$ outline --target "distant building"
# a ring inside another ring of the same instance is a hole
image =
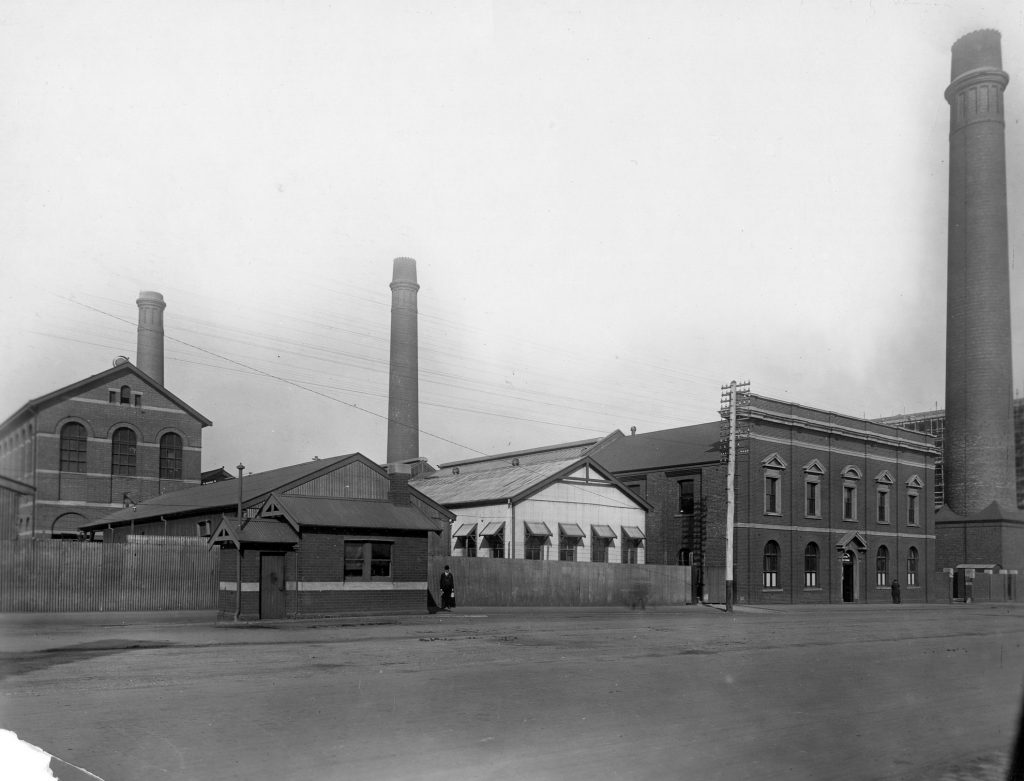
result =
[[[935,447],[930,436],[861,419],[749,394],[738,408],[740,430],[735,488],[734,572],[737,602],[770,603],[888,602],[892,580],[900,580],[904,601],[923,602],[935,596],[935,530],[926,498],[933,494]],[[724,600],[726,520],[726,471],[720,421],[618,438],[594,452],[592,457],[652,505],[647,527],[648,563],[693,564],[695,582],[714,601]]]
[[[413,479],[410,484],[455,514],[451,555],[458,557],[481,557],[641,564],[645,563],[646,515],[649,506],[588,454],[606,440],[593,439],[443,464],[434,472],[426,472]],[[611,438],[623,436],[617,431]]]

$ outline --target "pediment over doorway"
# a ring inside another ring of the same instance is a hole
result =
[[[868,546],[865,538],[860,531],[850,531],[841,538],[836,545],[837,549],[842,550],[850,548],[854,548],[861,551],[867,550]]]

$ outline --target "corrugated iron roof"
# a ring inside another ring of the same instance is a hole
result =
[[[560,532],[564,536],[584,538],[585,534],[579,525],[571,523],[561,523],[558,524]]]
[[[396,505],[391,502],[314,497],[281,496],[275,494],[274,499],[276,505],[301,527],[306,526],[338,528],[417,530],[437,532],[442,531],[441,524],[428,517],[411,505]]]
[[[210,544],[229,543],[232,539],[244,544],[295,544],[300,539],[293,529],[286,523],[278,520],[257,518],[249,521],[239,530],[239,524],[235,517],[224,516],[213,531]]]
[[[536,536],[544,536],[551,537],[551,531],[544,522],[534,522],[528,521],[524,523],[528,534]]]
[[[206,510],[213,511],[235,506],[238,500],[239,484],[237,479],[212,483],[172,492],[138,503],[135,507],[117,511],[101,521],[81,525],[83,529],[101,529],[108,525],[193,513]],[[289,466],[245,476],[242,480],[242,503],[246,506],[263,501],[270,493],[322,471],[328,471],[345,460],[355,458],[359,454],[348,454]]]
[[[645,534],[639,527],[631,526],[622,526],[621,529],[623,535],[632,539],[645,539]]]
[[[594,536],[603,538],[612,539],[616,538],[617,536],[612,528],[606,525],[593,525],[591,528]]]
[[[466,472],[461,469],[454,475],[450,469],[424,475],[411,481],[411,485],[442,505],[488,503],[507,500],[552,477],[580,460],[579,454],[570,458],[563,458],[542,463],[511,465],[507,462],[493,463],[490,469]]]
[[[484,537],[497,535],[503,532],[505,524],[504,522],[488,522],[479,535]]]

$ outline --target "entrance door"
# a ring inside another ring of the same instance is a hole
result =
[[[843,602],[854,602],[856,593],[855,586],[855,560],[852,552],[848,551],[844,553],[842,561],[842,598]]]
[[[285,608],[285,583],[284,554],[262,553],[260,560],[260,619],[267,619],[284,618],[286,613]]]

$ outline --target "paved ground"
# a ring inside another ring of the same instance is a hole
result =
[[[739,610],[731,615],[702,606],[644,611],[463,609],[451,614],[368,618],[262,626],[217,626],[209,614],[0,615],[0,726],[61,759],[105,779],[460,779],[940,779],[1000,779],[1012,741],[1024,682],[1024,607],[903,605]]]

